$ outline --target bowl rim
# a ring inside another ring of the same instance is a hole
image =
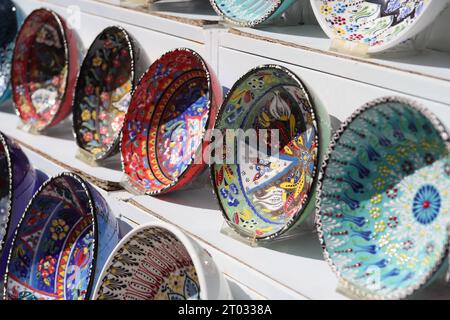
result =
[[[9,184],[8,201],[6,219],[5,223],[6,227],[5,228],[5,232],[4,236],[0,240],[0,255],[4,254],[3,250],[7,241],[8,234],[10,230],[10,222],[12,213],[14,196],[14,189],[13,185],[14,177],[14,173],[11,155],[10,147],[8,143],[7,136],[0,132],[0,143],[3,147],[5,153],[8,170],[8,182]]]
[[[227,215],[223,205],[220,199],[216,185],[215,176],[214,165],[210,165],[209,175],[212,186],[213,193],[218,204],[219,205],[222,216],[227,224],[229,226],[240,236],[254,243],[265,242],[276,239],[291,229],[302,217],[305,213],[305,210],[312,201],[314,201],[315,190],[317,190],[319,174],[321,165],[319,159],[326,153],[325,150],[321,150],[321,143],[320,139],[321,135],[321,127],[318,107],[306,86],[298,75],[284,66],[274,64],[262,64],[251,69],[238,78],[226,95],[217,115],[215,121],[217,127],[218,119],[222,117],[226,106],[233,93],[248,77],[257,72],[263,70],[276,70],[284,72],[292,78],[302,90],[310,104],[316,123],[317,148],[318,152],[313,180],[307,200],[294,218],[292,218],[278,231],[268,236],[262,237],[251,236],[247,233],[243,233],[241,228],[237,227],[230,219]],[[311,216],[314,212],[313,210],[310,212]]]
[[[244,27],[253,27],[266,21],[280,8],[284,1],[288,1],[286,0],[274,0],[274,3],[270,11],[266,11],[264,15],[259,18],[255,20],[240,21],[236,19],[231,18],[222,11],[219,7],[216,2],[216,0],[209,0],[213,8],[218,15],[224,18],[225,21],[237,26]]]
[[[139,232],[152,229],[161,229],[172,234],[185,248],[194,265],[194,268],[197,274],[200,287],[200,300],[204,300],[218,298],[216,297],[210,297],[209,288],[208,290],[206,272],[203,266],[203,264],[199,256],[198,248],[205,250],[196,243],[194,239],[193,239],[180,229],[177,227],[168,223],[159,221],[157,222],[153,222],[142,224],[128,232],[119,242],[109,256],[97,281],[93,295],[93,300],[97,300],[99,291],[103,285],[104,277],[108,274],[108,270],[118,253],[128,241],[132,240]],[[223,276],[219,273],[219,277]]]
[[[98,221],[97,217],[98,211],[94,204],[94,198],[90,189],[90,185],[86,182],[77,174],[70,172],[62,172],[50,178],[41,185],[30,200],[23,213],[14,232],[10,250],[8,254],[5,273],[3,281],[3,300],[8,300],[8,290],[9,268],[12,257],[12,253],[16,243],[19,234],[19,230],[22,225],[23,221],[27,215],[29,210],[34,202],[40,195],[42,191],[54,181],[61,178],[68,178],[79,184],[86,194],[88,198],[88,205],[90,210],[92,227],[94,236],[92,241],[93,245],[93,256],[91,264],[89,268],[89,279],[84,300],[89,300],[91,296],[95,279],[95,272],[97,265],[97,259],[99,255],[97,243],[99,243],[98,236]]]
[[[209,99],[206,105],[208,109],[208,118],[204,127],[204,131],[202,134],[201,140],[197,149],[193,154],[186,168],[178,177],[173,179],[174,181],[162,189],[155,191],[151,191],[140,189],[133,184],[127,183],[130,188],[138,193],[143,193],[146,195],[158,195],[170,192],[173,189],[177,187],[179,181],[181,181],[192,169],[192,165],[199,150],[203,150],[203,146],[205,142],[206,132],[211,123],[211,109],[215,106],[214,99],[214,89],[212,72],[206,62],[201,56],[201,55],[192,49],[181,47],[170,50],[166,52],[156,59],[154,61],[141,76],[134,88],[132,92],[132,97],[130,103],[130,107],[133,100],[135,92],[143,85],[143,81],[149,74],[150,70],[166,56],[176,53],[188,54],[193,56],[197,59],[206,75],[206,79],[208,84]],[[125,159],[123,149],[124,136],[122,131],[119,145],[121,160],[122,171],[130,180],[131,178],[125,173]],[[126,124],[127,116],[130,111],[129,107],[123,124],[123,128]],[[146,138],[146,143],[148,143],[148,134]],[[148,108],[147,103],[145,108]],[[153,115],[150,120],[153,119]],[[147,155],[148,157],[148,150]]]
[[[437,2],[441,4],[444,3],[444,8],[447,0],[432,0],[427,6],[424,12],[394,39],[388,42],[381,45],[375,46],[368,46],[368,54],[375,54],[384,52],[397,46],[411,38],[420,33],[422,31],[416,32],[412,32],[413,27],[417,24],[419,20],[424,20],[424,15],[428,16],[431,15],[430,10],[431,3]],[[338,37],[333,33],[320,12],[319,6],[318,4],[320,0],[310,0],[312,9],[317,20],[321,28],[330,40],[337,39],[342,39]],[[361,41],[351,41],[356,44],[361,44]],[[338,0],[341,2],[347,1],[349,0]]]
[[[444,264],[449,255],[450,249],[450,230],[447,230],[447,239],[446,244],[439,260],[434,266],[430,273],[420,282],[395,294],[382,295],[362,290],[357,287],[352,285],[351,281],[344,278],[328,252],[324,234],[322,217],[321,212],[321,196],[323,192],[322,188],[328,164],[335,149],[340,139],[349,126],[362,114],[370,109],[386,103],[398,103],[406,105],[414,110],[418,112],[428,120],[439,134],[446,147],[448,153],[450,154],[450,139],[449,134],[443,124],[435,114],[421,104],[410,99],[396,96],[386,96],[370,101],[359,108],[348,118],[344,121],[332,137],[328,150],[323,160],[320,170],[319,179],[317,187],[316,209],[315,216],[315,223],[318,236],[322,249],[324,258],[334,273],[337,277],[349,291],[350,294],[354,294],[361,298],[376,299],[386,299],[391,300],[404,299],[423,287],[432,279],[435,274]]]
[[[68,88],[70,87],[70,75],[73,67],[71,63],[71,53],[69,48],[68,37],[64,20],[54,11],[48,8],[42,7],[32,11],[24,20],[21,27],[16,36],[11,67],[11,74],[12,102],[16,115],[25,123],[30,123],[24,121],[14,95],[15,87],[12,80],[14,76],[14,70],[16,51],[17,45],[22,34],[30,19],[36,15],[44,12],[51,15],[53,19],[57,22],[58,29],[62,36],[62,41],[65,53],[64,62],[67,67],[67,73],[66,71],[64,92],[60,100],[60,104],[54,115],[51,118],[44,127],[34,128],[39,132],[43,132],[57,124],[53,123],[60,115],[62,111],[62,104],[68,99],[74,98],[67,95]],[[38,30],[35,30],[33,34],[37,34]],[[34,110],[36,110],[33,104],[31,104]]]
[[[75,115],[78,106],[76,105],[77,95],[80,83],[80,78],[85,68],[85,62],[94,47],[99,40],[101,36],[109,32],[117,34],[120,33],[125,37],[126,47],[131,58],[131,68],[130,77],[132,83],[130,93],[130,98],[136,85],[136,78],[137,54],[135,54],[137,46],[136,42],[129,32],[123,27],[119,25],[113,25],[105,28],[97,35],[88,48],[82,62],[76,79],[72,102],[72,132],[77,146],[85,151],[97,161],[103,160],[111,156],[116,153],[118,148],[122,130],[124,126],[124,122],[121,123],[120,129],[114,140],[106,150],[98,155],[95,155],[88,151],[79,143],[78,136],[79,129],[76,125],[76,120],[78,120]]]

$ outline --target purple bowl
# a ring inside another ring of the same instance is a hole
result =
[[[17,143],[0,132],[0,253],[1,257],[0,266],[0,278],[4,275],[6,267],[7,257],[17,225],[27,204],[32,197],[34,193],[47,178],[45,174],[34,169],[26,156]]]

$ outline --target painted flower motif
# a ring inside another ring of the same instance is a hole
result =
[[[66,236],[67,232],[69,231],[69,227],[63,219],[54,219],[50,228],[51,236],[52,234],[52,239],[56,241],[61,240],[63,240]]]
[[[406,250],[407,251],[413,248],[414,244],[415,243],[411,240],[407,240],[403,242],[402,247],[403,245],[403,250]]]
[[[359,25],[355,24],[351,24],[346,26],[345,27],[346,31],[348,31],[350,33],[354,33],[359,30]],[[363,37],[362,34],[361,37]]]
[[[327,5],[322,5],[320,8],[320,12],[325,15],[329,15],[332,12],[333,8],[331,6]]]
[[[414,171],[414,167],[411,161],[407,160],[402,164],[402,169],[405,174],[412,174]]]
[[[360,41],[365,37],[361,34],[351,34],[348,38],[349,41]]]
[[[94,137],[92,132],[85,132],[83,135],[83,140],[86,142],[90,142],[92,141]]]
[[[378,243],[381,248],[387,246],[390,242],[391,241],[390,236],[389,234],[385,234],[381,236]]]
[[[389,164],[393,166],[394,165],[396,164],[398,160],[397,159],[396,157],[392,155],[388,155],[387,157],[386,155],[386,160]]]
[[[385,184],[384,180],[380,178],[378,178],[373,181],[373,187],[378,190],[382,190],[384,188]]]
[[[398,218],[395,216],[391,216],[390,218],[389,216],[388,227],[392,229],[393,229],[397,227],[399,223]]]
[[[102,58],[97,56],[92,60],[92,65],[95,67],[101,66],[103,62]]]
[[[426,163],[426,164],[430,165],[434,163],[435,161],[435,159],[433,155],[429,153],[428,152],[425,156],[425,159],[424,159]]]
[[[86,95],[89,96],[93,94],[94,93],[94,89],[93,85],[89,84],[88,83],[84,89]]]
[[[382,195],[380,194],[376,194],[372,196],[370,200],[372,204],[377,204],[381,203],[382,199]]]
[[[111,126],[114,132],[116,132],[120,131],[121,128],[124,121],[125,116],[124,114],[120,114],[115,117],[111,124]]]
[[[335,30],[334,31],[336,35],[340,36],[344,36],[346,33],[346,31],[344,29],[337,27],[333,29]]]
[[[340,14],[345,13],[346,9],[346,5],[344,3],[340,2],[339,2],[335,4],[333,8],[335,13]]]
[[[430,185],[424,185],[417,191],[414,197],[413,202],[412,211],[415,218],[419,223],[426,225],[430,224],[436,219],[439,214],[441,207],[441,196],[438,190],[434,186]]]
[[[88,110],[84,110],[81,115],[82,122],[83,121],[89,121],[91,118],[91,112]]]
[[[391,186],[390,188],[386,190],[386,195],[391,199],[395,199],[397,197],[398,193],[398,188]]]
[[[399,244],[397,243],[390,243],[387,247],[387,254],[392,257],[396,256],[399,248]]]
[[[50,282],[48,278],[55,272],[55,266],[57,263],[57,259],[56,259],[51,256],[46,256],[48,257],[43,258],[39,261],[38,270],[38,271],[46,284],[50,286]]]
[[[383,221],[378,221],[377,223],[376,221],[374,228],[377,233],[381,233],[385,231],[386,229],[386,223]]]
[[[381,166],[380,165],[379,170],[380,175],[385,177],[391,174],[391,169],[390,169],[386,166]]]
[[[100,134],[102,135],[106,135],[108,132],[108,127],[104,126],[103,125],[100,129]]]
[[[335,16],[332,21],[332,23],[333,25],[342,26],[346,24],[346,19],[343,17],[339,16]]]
[[[375,208],[371,208],[369,212],[371,217],[373,218],[371,219],[378,219],[381,215],[381,209],[378,207],[373,207]]]

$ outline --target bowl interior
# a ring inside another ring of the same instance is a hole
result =
[[[192,163],[197,152],[201,146],[210,115],[210,81],[208,72],[202,59],[196,54],[187,50],[176,50],[166,54],[154,63],[138,85],[132,99],[127,115],[123,132],[122,153],[125,173],[131,178],[130,182],[136,187],[149,193],[158,193],[176,184],[180,176],[186,172]]]
[[[44,299],[48,300],[59,299],[72,300],[85,299],[91,278],[91,268],[94,258],[94,223],[93,212],[90,206],[90,198],[85,188],[80,181],[70,176],[64,175],[52,179],[36,194],[26,211],[23,219],[18,228],[16,237],[11,252],[10,260],[8,266],[6,289],[8,299]]]
[[[139,231],[128,237],[126,241],[122,242],[110,259],[99,281],[99,286],[96,293],[97,299],[105,300],[197,300],[200,296],[200,287],[198,277],[192,260],[184,245],[171,231],[158,227],[151,227]]]
[[[3,247],[3,241],[6,237],[8,221],[10,217],[10,211],[11,201],[10,194],[11,190],[10,185],[11,174],[10,169],[10,163],[6,148],[8,147],[2,142],[0,145],[0,254]]]
[[[326,245],[326,251],[342,277],[358,287],[383,297],[398,297],[423,284],[439,265],[447,249],[448,233],[447,229],[450,225],[450,159],[447,147],[430,120],[420,112],[405,103],[393,101],[379,104],[363,112],[350,123],[338,140],[330,157],[323,179],[320,214],[323,225],[323,239]]]
[[[0,104],[2,101],[4,96],[9,88],[10,80],[11,62],[14,45],[14,40],[17,33],[18,25],[18,21],[14,4],[9,0],[5,0],[0,3],[0,15],[2,18],[0,22]]]
[[[56,116],[65,94],[68,74],[68,52],[64,29],[54,13],[44,9],[40,9],[33,12],[25,21],[18,35],[14,51],[12,77],[13,94],[14,100],[23,121],[31,124],[38,129],[47,127]]]
[[[312,2],[317,17],[326,30],[328,34],[348,41],[353,41],[363,43],[375,48],[383,46],[398,38],[414,25],[431,3],[436,0],[423,1],[409,0],[400,1],[372,0],[359,1],[347,0],[316,0]]]
[[[123,29],[116,27],[111,27],[104,30],[96,39],[90,48],[85,58],[79,75],[74,102],[74,127],[77,138],[78,145],[96,157],[101,159],[110,153],[116,145],[130,100],[134,74],[132,68],[133,60],[131,43],[129,37]]]
[[[243,24],[247,24],[256,22],[264,20],[268,18],[280,5],[283,2],[279,0],[258,0],[248,1],[226,0],[214,0],[216,9],[226,17],[237,23]]]
[[[309,198],[316,175],[318,158],[318,136],[316,116],[308,96],[299,80],[286,70],[274,67],[264,67],[252,71],[239,80],[231,90],[224,103],[217,120],[216,127],[222,131],[242,129],[250,138],[229,140],[228,133],[225,139],[223,150],[229,149],[234,150],[234,159],[224,154],[224,164],[217,163],[211,168],[217,195],[227,220],[239,232],[251,238],[264,238],[275,236],[289,227],[298,219]],[[261,146],[267,147],[266,153]]]

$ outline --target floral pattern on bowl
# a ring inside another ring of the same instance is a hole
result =
[[[428,26],[434,20],[447,4],[446,1],[436,0],[364,0],[357,1],[349,0],[311,0],[311,3],[318,20],[324,30],[330,38],[338,38],[348,41],[361,43],[368,46],[369,53],[374,53],[383,51],[391,48],[415,36]]]
[[[288,70],[279,66],[261,66],[250,71],[235,84],[226,97],[216,121],[216,128],[224,132],[228,129],[259,130],[266,129],[269,135],[272,130],[278,130],[280,143],[274,150],[267,139],[263,143],[267,144],[268,156],[261,155],[251,161],[242,161],[234,163],[214,164],[211,168],[211,174],[215,191],[226,220],[231,227],[244,237],[256,240],[272,239],[287,231],[299,219],[303,221],[313,209],[305,210],[314,193],[319,159],[319,129],[316,111],[305,88],[299,79]],[[224,150],[228,149],[225,142]]]
[[[256,0],[248,1],[226,0],[210,0],[213,7],[217,13],[225,18],[228,22],[242,26],[252,27],[259,24],[266,22],[266,23],[279,16],[291,6],[296,0]]]
[[[29,204],[18,226],[9,256],[8,267],[4,285],[5,298],[12,300],[83,300],[90,298],[92,289],[109,254],[118,242],[118,225],[106,202],[94,188],[87,184],[79,177],[70,173],[64,173],[49,180],[42,185]]]
[[[188,49],[177,49],[165,54],[153,64],[142,78],[133,94],[125,121],[121,144],[121,151],[124,171],[127,178],[127,182],[132,189],[140,193],[155,194],[172,191],[185,185],[205,168],[205,161],[194,161],[198,155],[206,146],[205,137],[208,129],[212,129],[215,116],[222,98],[222,93],[219,85],[215,77],[203,60],[197,53]]]
[[[318,228],[325,256],[344,283],[352,292],[361,297],[394,299],[404,298],[429,281],[442,265],[448,253],[450,218],[450,144],[448,134],[435,116],[411,102],[398,98],[385,98],[373,102],[360,109],[345,123],[335,137],[330,152],[322,170],[317,213]]]
[[[55,125],[66,117],[71,112],[72,101],[78,68],[78,54],[73,32],[57,14],[47,9],[39,9],[32,12],[25,20],[17,37],[13,55],[11,84],[13,100],[22,121],[35,131],[40,132]]]
[[[74,129],[78,145],[96,160],[102,160],[117,152],[118,143],[126,112],[131,98],[135,77],[136,52],[134,50],[134,42],[126,31],[120,27],[109,27],[100,33],[94,41],[89,50],[81,67],[76,89],[73,110]]]

